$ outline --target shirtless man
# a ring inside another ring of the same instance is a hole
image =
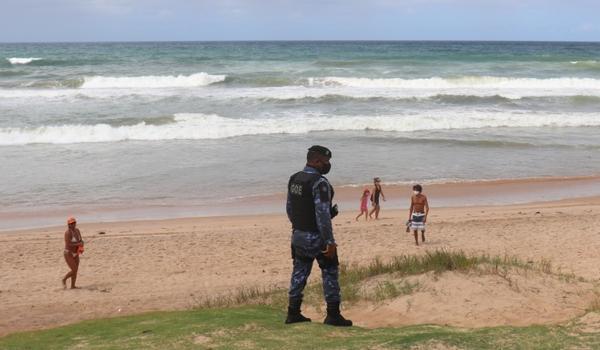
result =
[[[80,231],[76,227],[76,221],[74,217],[69,217],[67,221],[68,228],[64,235],[65,248],[63,254],[66,262],[70,270],[64,277],[62,280],[63,287],[66,288],[66,280],[71,278],[71,289],[75,289],[78,287],[75,286],[79,264],[79,256],[83,250],[83,242]]]
[[[413,231],[416,245],[418,246],[418,231],[421,231],[422,238],[422,242],[425,242],[425,226],[427,218],[429,212],[429,208],[428,201],[426,196],[422,194],[422,186],[417,184],[418,185],[413,186],[413,195],[411,198],[411,203],[409,211],[409,215],[410,227]]]

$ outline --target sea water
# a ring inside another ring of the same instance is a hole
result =
[[[203,216],[208,207],[231,203],[243,197],[285,192],[289,175],[303,167],[308,146],[322,143],[333,151],[331,180],[336,186],[368,183],[376,175],[386,183],[435,182],[534,177],[595,175],[600,174],[600,43],[490,42],[146,42],[124,43],[0,44],[0,210],[17,215],[47,211],[55,214],[85,212],[93,220],[96,208],[139,208],[129,218],[143,217],[144,208],[200,208],[192,213]]]

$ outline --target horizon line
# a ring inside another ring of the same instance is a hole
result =
[[[461,42],[484,43],[586,43],[595,44],[600,43],[600,40],[596,41],[582,40],[503,40],[497,39],[493,40],[471,39],[271,39],[256,39],[248,40],[226,39],[224,40],[127,40],[123,41],[111,40],[85,41],[0,41],[0,44],[82,44],[137,43],[241,43],[274,42],[272,43],[281,42],[388,42],[392,43],[397,42]]]

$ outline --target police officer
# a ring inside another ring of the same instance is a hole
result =
[[[330,159],[332,155],[330,150],[322,146],[315,145],[308,149],[306,167],[301,171],[291,176],[288,185],[288,190],[286,210],[288,217],[292,224],[293,232],[291,241],[293,265],[289,294],[289,303],[286,324],[312,321],[301,314],[301,306],[304,290],[315,259],[316,259],[322,272],[324,294],[327,305],[327,315],[323,323],[336,326],[352,326],[352,321],[345,319],[340,313],[340,289],[338,280],[339,270],[339,265],[335,241],[333,236],[331,220],[337,213],[337,206],[332,206],[334,191],[328,181],[323,175],[327,174],[331,168]]]

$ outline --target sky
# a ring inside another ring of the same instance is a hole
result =
[[[85,41],[197,41],[220,40],[529,40],[552,41],[600,41],[600,0],[347,0],[0,0],[0,42],[62,42]]]

